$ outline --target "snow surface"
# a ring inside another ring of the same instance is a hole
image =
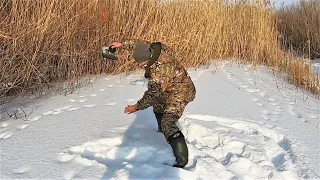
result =
[[[272,3],[274,3],[276,8],[279,8],[283,6],[286,7],[291,5],[295,5],[299,4],[299,0],[271,0]]]
[[[151,108],[127,116],[123,111],[126,105],[136,103],[146,89],[147,81],[142,78],[142,73],[127,75],[101,76],[94,80],[91,86],[80,89],[74,93],[66,96],[58,95],[40,99],[31,98],[23,104],[24,106],[16,111],[19,116],[27,114],[27,118],[17,119],[10,119],[3,108],[1,112],[0,130],[1,158],[0,179],[18,179],[22,178],[43,179],[154,179],[287,179],[320,178],[320,146],[319,139],[320,103],[314,96],[286,83],[283,77],[274,77],[268,69],[263,67],[256,71],[246,64],[239,67],[230,63],[221,63],[218,68],[213,65],[205,69],[190,70],[189,72],[196,85],[197,91],[196,99],[188,105],[183,116],[178,123],[186,137],[190,155],[188,164],[184,169],[171,167],[175,160],[171,148],[166,142],[163,135],[157,132],[157,124]],[[5,108],[10,113],[17,106],[13,103]]]
[[[316,76],[320,75],[320,58],[316,59],[315,59],[311,61],[311,65],[314,76]]]

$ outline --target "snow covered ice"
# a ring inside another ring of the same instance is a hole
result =
[[[157,124],[151,108],[127,116],[123,111],[126,105],[135,103],[143,94],[146,89],[147,82],[143,77],[142,72],[129,75],[105,76],[100,76],[94,80],[92,86],[79,89],[74,93],[66,96],[58,95],[40,99],[30,100],[25,105],[30,112],[27,120],[18,120],[10,119],[2,110],[0,126],[1,160],[0,179],[120,179],[291,179],[320,178],[320,145],[319,140],[320,103],[314,96],[289,84],[282,78],[273,76],[266,67],[262,67],[255,72],[251,66],[243,65],[239,67],[228,63],[221,63],[218,69],[214,66],[205,69],[189,70],[190,74],[195,83],[197,90],[196,99],[188,105],[178,125],[185,135],[189,151],[189,162],[184,169],[171,167],[175,160],[170,146],[165,140],[163,135],[157,132]]]

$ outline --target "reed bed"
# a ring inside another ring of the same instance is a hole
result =
[[[30,0],[5,0],[0,3],[0,47],[0,66],[1,70],[0,83],[0,98],[13,97],[41,89],[54,87],[57,82],[67,82],[70,87],[74,86],[79,78],[92,74],[129,72],[136,69],[135,63],[129,59],[127,53],[119,54],[120,60],[116,62],[107,62],[101,63],[101,47],[116,41],[133,38],[151,41],[161,41],[172,49],[176,58],[186,67],[197,67],[210,64],[214,61],[226,59],[233,59],[238,63],[249,63],[255,66],[264,64],[280,72],[285,72],[291,82],[319,95],[318,80],[313,78],[309,67],[281,50],[281,43],[279,38],[277,14],[263,1],[258,1],[254,4],[245,1],[237,2],[233,1],[211,0],[206,1],[184,0],[161,1],[147,0],[45,0],[38,1]]]

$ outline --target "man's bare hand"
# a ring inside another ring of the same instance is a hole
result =
[[[137,111],[134,105],[129,105],[125,108],[124,112],[128,114],[129,114],[133,113]]]
[[[111,44],[111,48],[118,48],[122,46],[122,44],[118,42],[114,42]]]

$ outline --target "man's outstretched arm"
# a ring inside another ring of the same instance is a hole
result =
[[[136,39],[126,39],[120,42],[116,42],[111,44],[112,48],[116,48],[120,47],[124,49],[131,50],[132,50],[139,44],[145,44],[149,45],[152,43],[144,40]]]
[[[161,97],[162,92],[161,87],[158,83],[152,80],[150,80],[148,86],[148,90],[146,91],[145,92],[142,98],[134,105],[137,111],[138,110],[143,110],[151,106],[152,106],[158,102]]]

